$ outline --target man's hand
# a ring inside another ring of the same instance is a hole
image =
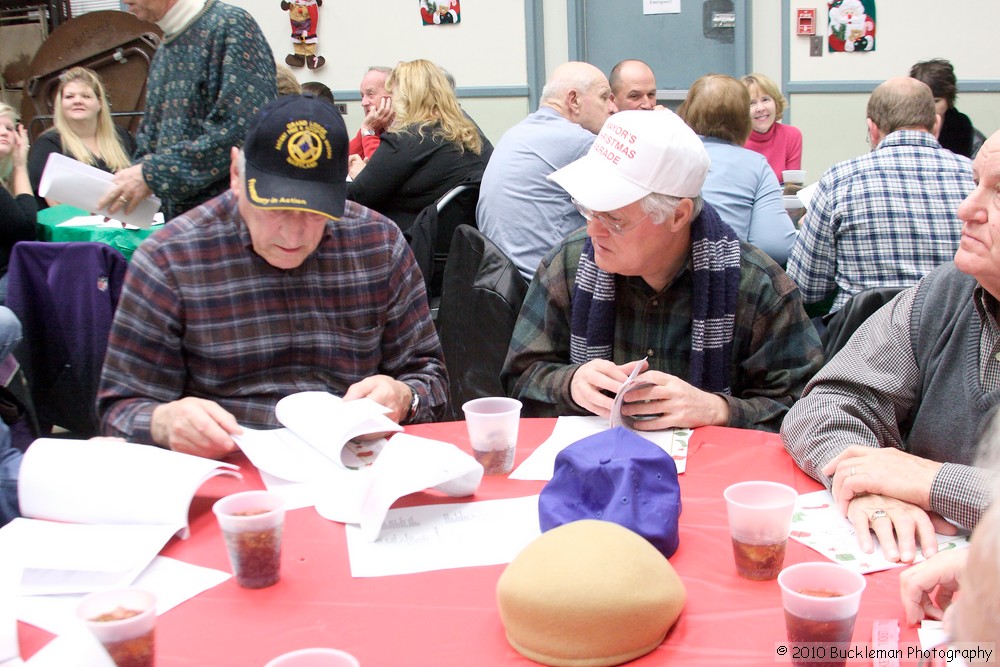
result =
[[[97,204],[99,210],[107,210],[111,215],[121,210],[126,214],[132,213],[141,202],[153,194],[143,178],[141,164],[136,164],[115,173],[113,180],[113,186]]]
[[[891,497],[873,494],[854,497],[848,504],[847,516],[856,531],[859,545],[865,553],[873,553],[874,547],[871,532],[875,533],[886,559],[893,562],[912,563],[915,556],[917,540],[926,558],[937,552],[937,541],[936,532],[949,535],[956,535],[957,529],[938,515],[928,512],[917,506]]]
[[[958,574],[965,567],[969,553],[969,549],[958,549],[938,553],[931,558],[904,570],[900,575],[900,592],[908,625],[915,625],[925,618],[941,620],[959,587]]]
[[[846,513],[848,505],[854,497],[865,494],[878,494],[898,499],[926,510],[930,510],[930,491],[934,477],[943,464],[906,453],[894,447],[871,447],[856,445],[843,451],[823,467],[822,473],[833,478],[832,491],[842,513]]]
[[[350,386],[343,397],[345,401],[354,399],[367,398],[391,410],[387,417],[398,423],[402,423],[408,415],[412,399],[412,393],[409,385],[385,375],[374,375],[366,378]],[[379,434],[373,437],[383,437],[388,434]]]
[[[614,401],[614,397],[637,363],[645,363],[645,361],[631,362],[620,367],[608,360],[594,359],[578,367],[571,380],[570,387],[571,397],[576,404],[598,416],[609,417]]]
[[[187,397],[169,403],[161,404],[153,410],[151,421],[151,430],[154,442],[176,451],[214,459],[222,458],[237,448],[232,436],[243,432],[234,416],[214,401],[191,397]]]
[[[391,97],[386,96],[381,99],[377,105],[372,105],[362,122],[361,128],[370,130],[377,135],[381,135],[391,124],[394,119],[394,115]]]
[[[351,154],[348,158],[348,172],[351,179],[354,180],[357,176],[365,167],[367,163],[362,157],[356,154]]]
[[[699,389],[675,376],[657,371],[648,371],[636,377],[636,383],[649,383],[654,385],[635,389],[627,394],[621,413],[628,416],[659,415],[653,418],[638,420],[633,425],[636,430],[660,430],[668,428],[693,428],[706,425],[727,425],[729,420],[729,409],[727,401],[719,396]]]

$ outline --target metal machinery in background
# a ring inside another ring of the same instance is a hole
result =
[[[96,71],[104,81],[115,122],[135,133],[140,122],[145,103],[147,78],[151,59],[162,40],[162,31],[154,24],[141,21],[124,11],[105,10],[92,12],[67,20],[54,29],[40,47],[32,60],[22,89],[21,110],[22,121],[33,138],[52,125],[53,96],[58,87],[60,74],[70,67],[83,66]]]

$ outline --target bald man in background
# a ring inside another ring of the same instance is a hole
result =
[[[530,280],[545,253],[571,232],[586,224],[566,191],[545,177],[586,154],[607,118],[617,111],[608,80],[599,69],[587,63],[572,61],[556,67],[543,88],[539,109],[506,132],[497,144],[483,177],[477,209],[477,222],[480,230],[509,256],[525,279]]]
[[[612,98],[619,111],[639,109],[644,110],[651,110],[659,108],[656,102],[657,91],[654,73],[646,63],[640,60],[631,59],[619,62],[611,71],[609,78],[612,94]]]

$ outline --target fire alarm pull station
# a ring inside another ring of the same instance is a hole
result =
[[[816,9],[798,9],[796,22],[797,30],[797,35],[804,36],[811,36],[816,34]]]

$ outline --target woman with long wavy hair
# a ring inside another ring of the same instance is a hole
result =
[[[481,158],[483,143],[477,127],[461,110],[456,96],[440,67],[426,59],[399,63],[386,81],[386,89],[390,93],[395,116],[392,126],[382,136],[379,147],[366,163],[358,157],[351,158],[350,173],[353,181],[348,188],[348,198],[387,216],[403,229],[408,229],[419,212],[453,187],[472,177],[480,176],[485,166]]]
[[[54,103],[54,126],[37,138],[29,157],[29,173],[32,187],[37,194],[43,169],[50,154],[59,153],[111,173],[130,166],[134,140],[127,130],[113,123],[104,85],[98,73],[83,67],[75,67],[61,73]],[[38,209],[59,203],[38,197]]]

